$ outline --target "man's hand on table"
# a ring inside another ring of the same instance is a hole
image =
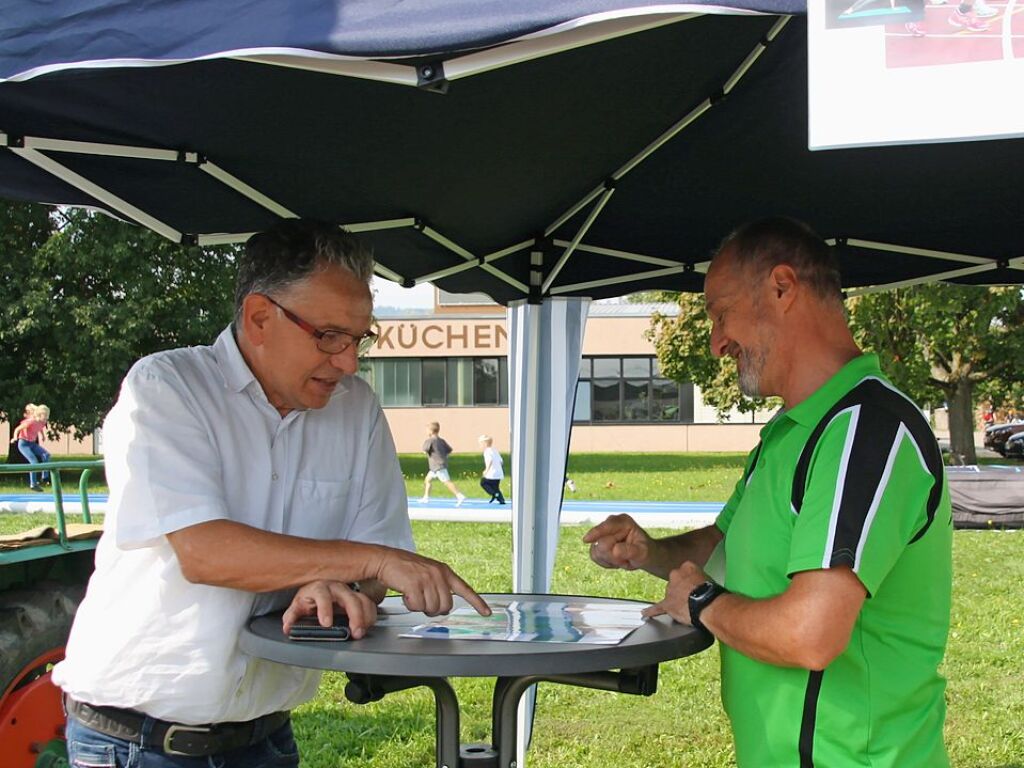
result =
[[[298,590],[290,605],[283,614],[283,631],[287,635],[292,627],[300,617],[316,615],[321,626],[327,627],[332,624],[335,611],[339,610],[347,616],[350,630],[354,639],[362,638],[377,619],[377,604],[369,596],[353,590],[344,582],[325,580],[320,580],[305,585]]]
[[[665,596],[663,600],[645,609],[642,614],[646,618],[667,614],[671,616],[675,621],[688,625],[692,625],[689,609],[689,595],[696,586],[707,581],[708,577],[700,567],[691,562],[686,562],[670,572]]]
[[[399,549],[381,547],[381,555],[376,570],[376,578],[389,587],[402,594],[404,604],[411,611],[422,612],[429,616],[449,613],[453,606],[453,594],[463,598],[480,614],[486,616],[491,615],[491,609],[479,594],[475,591],[447,565],[441,562]]]

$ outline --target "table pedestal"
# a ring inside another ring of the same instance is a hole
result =
[[[541,682],[547,682],[635,695],[652,696],[657,690],[658,664],[652,664],[640,668],[570,674],[538,674],[496,678],[492,700],[492,744],[469,743],[460,745],[460,719],[458,699],[447,678],[348,673],[349,682],[345,689],[345,696],[355,704],[364,704],[382,699],[386,694],[416,687],[429,687],[434,695],[436,715],[436,768],[516,768],[517,734],[517,710],[522,697],[531,686]]]

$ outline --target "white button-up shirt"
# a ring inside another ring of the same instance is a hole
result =
[[[165,534],[206,521],[227,519],[268,531],[318,539],[347,539],[413,549],[406,492],[389,428],[372,390],[358,377],[344,377],[325,408],[278,414],[245,362],[229,327],[212,346],[171,350],[147,357],[132,367],[104,424],[105,470],[111,492],[104,532],[96,551],[96,568],[76,617],[64,660],[53,669],[53,680],[75,699],[94,704],[136,709],[157,718],[190,724],[249,720],[271,712],[292,708],[314,696],[321,673],[248,657],[238,649],[238,635],[250,616],[287,605],[290,594],[259,594],[187,582]]]

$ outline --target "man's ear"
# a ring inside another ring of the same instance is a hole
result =
[[[266,297],[260,294],[253,293],[248,295],[243,299],[241,317],[242,330],[249,342],[255,346],[261,346],[265,341],[267,329],[274,306]]]
[[[783,311],[787,311],[795,300],[799,281],[794,269],[786,264],[780,264],[773,268],[769,276],[770,287],[774,303]]]

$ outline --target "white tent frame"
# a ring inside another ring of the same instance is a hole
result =
[[[543,236],[550,237],[575,216],[589,209],[572,240],[553,239],[554,246],[563,249],[552,268],[543,275],[539,285],[526,285],[495,265],[500,259],[534,246],[533,240],[516,243],[483,256],[475,255],[418,217],[344,224],[349,231],[364,232],[409,227],[449,250],[457,260],[451,266],[418,275],[402,275],[383,264],[376,264],[377,275],[409,287],[479,268],[513,288],[524,299],[579,293],[618,284],[628,293],[630,283],[706,269],[706,262],[677,261],[649,254],[625,252],[587,243],[585,237],[613,196],[618,183],[655,152],[704,115],[732,91],[792,18],[781,15],[723,84],[720,91],[702,100],[548,225]],[[448,82],[648,29],[697,18],[710,9],[682,3],[668,6],[649,6],[588,16],[519,38],[504,45],[414,67],[406,64],[294,49],[249,49],[222,53],[205,58],[223,58],[373,80],[407,86],[440,89]],[[0,146],[93,198],[122,217],[139,223],[172,241],[203,246],[245,242],[252,232],[186,234],[59,162],[54,156],[64,153],[184,163],[193,166],[254,203],[283,218],[295,218],[297,214],[199,152],[30,136],[16,137],[0,131]],[[865,249],[933,258],[950,262],[950,269],[924,277],[852,289],[846,295],[853,296],[1003,269],[1024,270],[1024,257],[1002,260],[848,237],[827,239],[831,245],[843,243]],[[599,256],[606,264],[646,262],[657,268],[641,272],[627,272],[600,279],[570,283],[557,281],[567,264],[584,253],[592,263]],[[24,80],[64,68],[140,66],[168,66],[179,61],[130,60],[82,62],[33,70],[9,79]]]

